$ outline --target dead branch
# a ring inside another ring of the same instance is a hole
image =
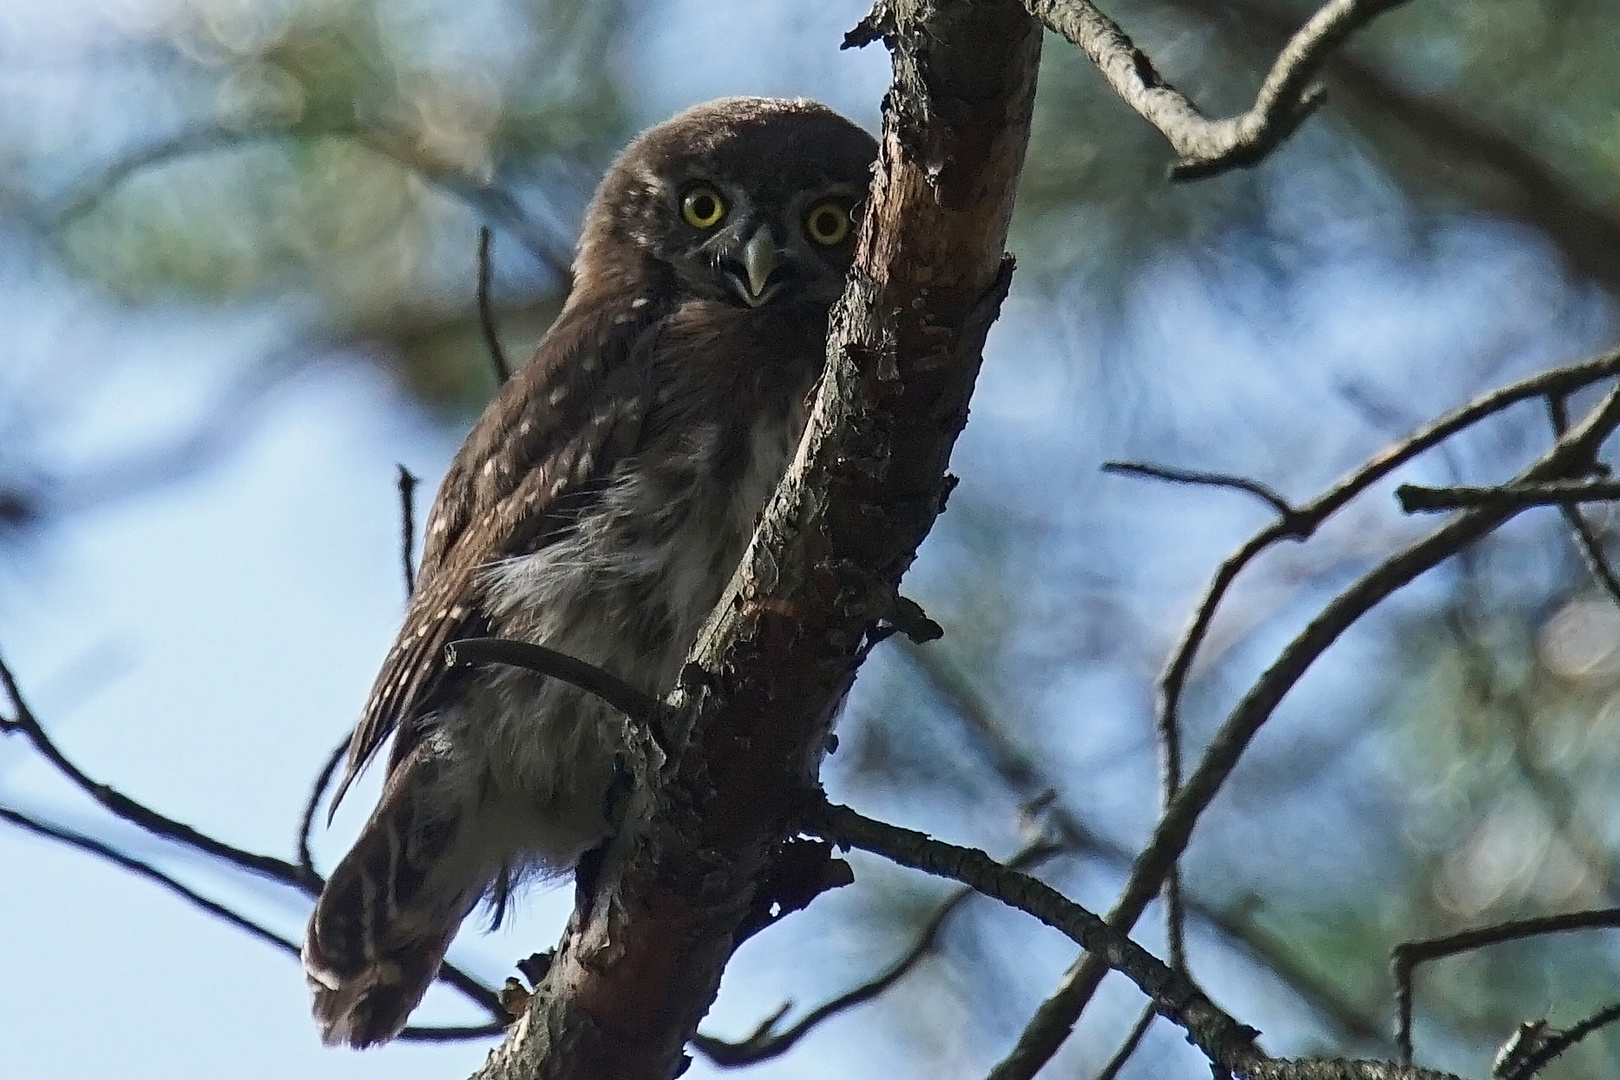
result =
[[[942,902],[924,923],[911,947],[879,974],[813,1008],[788,1028],[778,1031],[776,1027],[788,1013],[792,1005],[785,1004],[761,1022],[748,1037],[736,1043],[700,1033],[692,1040],[692,1045],[714,1064],[724,1067],[746,1066],[779,1056],[792,1048],[800,1039],[822,1023],[857,1005],[873,1000],[897,983],[937,950],[938,937],[946,922],[978,892],[970,887],[963,887]],[[1017,870],[1032,868],[1063,850],[1062,845],[1040,838],[1007,860],[1007,867]]]
[[[1620,926],[1620,907],[1507,922],[1432,939],[1400,943],[1391,952],[1391,970],[1397,1008],[1397,1047],[1401,1062],[1410,1062],[1413,1054],[1411,1031],[1413,1007],[1413,975],[1417,966],[1423,963],[1498,944],[1549,934]]]
[[[1189,842],[1194,825],[1224,784],[1256,733],[1301,676],[1342,633],[1385,598],[1515,516],[1523,508],[1494,506],[1470,510],[1380,564],[1328,603],[1236,705],[1211,742],[1197,768],[1163,814],[1151,840],[1135,861],[1127,884],[1109,916],[1111,926],[1131,928],[1161,886]],[[1090,953],[1079,958],[1025,1029],[1013,1051],[991,1073],[992,1080],[1028,1078],[1057,1051],[1093,995],[1108,967]],[[1586,473],[1603,441],[1620,425],[1620,390],[1611,390],[1584,418],[1514,482],[1535,483]],[[1414,453],[1417,442],[1442,438],[1434,432],[1445,426],[1465,426],[1458,416],[1478,412],[1487,399],[1501,408],[1509,391],[1498,391],[1378,456],[1311,506],[1330,506],[1371,481],[1366,477]],[[1222,566],[1194,622],[1195,630],[1213,618],[1213,607],[1241,566],[1276,539],[1274,526],[1253,538]],[[1173,659],[1165,684],[1183,661],[1190,665],[1190,652],[1182,651]],[[1172,686],[1179,696],[1180,678]]]
[[[1455,1080],[1447,1074],[1383,1062],[1334,1059],[1293,1061],[1269,1057],[1254,1044],[1259,1032],[1233,1019],[1212,1002],[1200,988],[1095,915],[1038,880],[995,862],[981,851],[950,844],[917,832],[867,818],[845,807],[825,803],[808,813],[827,839],[883,856],[901,865],[962,882],[1025,913],[1070,937],[1103,967],[1124,974],[1151,1000],[1157,1013],[1181,1027],[1216,1067],[1236,1076],[1259,1080]]]
[[[1098,68],[1120,98],[1166,137],[1179,158],[1170,171],[1173,178],[1192,179],[1251,165],[1263,159],[1321,105],[1324,92],[1313,82],[1320,70],[1352,33],[1406,0],[1329,0],[1282,48],[1249,110],[1234,117],[1212,121],[1189,99],[1163,79],[1150,60],[1116,24],[1087,0],[1024,0],[1031,15],[1081,49]]]

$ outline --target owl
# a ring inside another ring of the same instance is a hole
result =
[[[876,144],[869,134],[822,105],[802,100],[731,98],[695,107],[641,134],[608,169],[585,215],[571,294],[532,359],[503,386],[454,458],[430,512],[416,591],[351,741],[342,791],[392,735],[383,793],[357,841],[332,872],[309,921],[302,956],[323,1041],[363,1048],[394,1038],[424,994],[462,920],[485,898],[499,909],[515,881],[563,874],[610,833],[608,802],[624,729],[606,705],[562,683],[511,667],[445,668],[444,645],[457,638],[489,635],[546,645],[611,672],[650,695],[665,694],[732,573],[803,432],[810,393],[820,373],[830,308],[842,291]]]

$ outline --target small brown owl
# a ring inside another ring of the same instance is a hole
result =
[[[384,793],[359,838],[333,872],[310,920],[302,951],[323,1041],[363,1048],[395,1037],[431,982],[459,925],[483,897],[501,903],[518,878],[562,874],[609,834],[605,808],[622,728],[606,706],[561,683],[509,668],[445,669],[442,647],[453,639],[487,634],[544,644],[610,671],[650,694],[665,693],[734,569],[803,432],[808,396],[821,370],[828,317],[853,257],[855,223],[877,149],[871,136],[823,106],[808,102],[738,97],[697,106],[642,134],[608,170],[587,213],[568,301],[531,360],[500,390],[455,457],[431,510],[416,593],[353,736],[344,788],[393,732]]]

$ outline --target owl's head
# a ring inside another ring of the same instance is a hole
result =
[[[750,309],[804,301],[828,306],[838,297],[853,257],[856,230],[878,146],[870,135],[825,106],[806,100],[727,98],[696,106],[645,132],[620,155],[597,190],[581,241],[577,278],[586,279],[650,263],[671,272],[681,293]]]

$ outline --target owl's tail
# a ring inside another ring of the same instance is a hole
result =
[[[420,747],[392,769],[383,797],[353,847],[333,871],[316,904],[302,946],[302,961],[314,998],[313,1010],[324,1044],[363,1048],[384,1043],[397,1036],[437,973],[452,938],[489,883],[488,877],[456,857],[458,822],[454,806],[436,798],[438,764]]]

